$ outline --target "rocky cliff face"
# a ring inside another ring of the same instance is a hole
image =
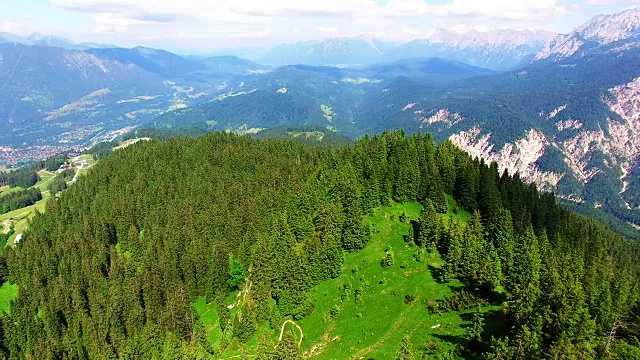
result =
[[[558,191],[558,185],[563,178],[568,176],[577,180],[585,187],[599,174],[603,172],[620,174],[621,186],[619,195],[629,209],[639,208],[640,204],[631,192],[632,186],[640,172],[640,77],[628,83],[609,89],[607,97],[602,100],[611,110],[611,116],[602,120],[598,130],[583,130],[584,124],[578,119],[562,120],[555,122],[555,131],[544,133],[540,130],[532,129],[525,133],[520,139],[506,143],[501,148],[492,142],[492,134],[478,126],[449,136],[452,142],[474,156],[482,158],[489,162],[496,161],[502,171],[506,170],[512,174],[519,172],[524,180],[532,182],[544,189]],[[541,170],[540,161],[550,149],[562,154],[567,171],[564,173]],[[538,114],[546,121],[552,121],[571,105],[567,104],[559,108]],[[448,110],[441,110],[433,118],[439,121],[447,121],[451,116]],[[559,194],[574,199],[582,199],[582,194],[563,193]]]
[[[507,143],[499,150],[491,140],[491,133],[483,134],[481,129],[477,126],[469,130],[453,135],[449,138],[454,144],[468,152],[474,157],[482,158],[487,162],[496,162],[499,166],[500,172],[507,171],[511,174],[519,173],[523,180],[537,184],[541,189],[554,190],[565,174],[544,171],[541,170],[536,162],[544,156],[546,148],[552,144],[539,130],[532,129],[525,134],[523,138],[513,142]]]

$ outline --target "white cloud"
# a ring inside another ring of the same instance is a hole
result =
[[[206,40],[231,38],[238,39],[258,39],[266,37],[271,34],[271,30],[267,29],[266,30],[253,32],[244,32],[230,33],[216,32],[196,33],[182,32],[178,32],[171,36],[172,38],[179,39],[202,39]]]
[[[431,9],[424,0],[390,0],[384,5],[371,0],[268,0],[219,0],[215,1],[187,0],[50,0],[51,5],[84,13],[92,14],[93,32],[108,35],[132,33],[140,40],[162,30],[173,34],[180,33],[183,38],[190,36],[195,39],[218,38],[218,34],[227,32],[231,35],[225,38],[256,38],[256,33],[264,37],[271,35],[284,41],[294,41],[312,38],[339,36],[353,36],[363,32],[380,32],[393,25],[400,18],[416,18],[428,14]],[[306,28],[297,34],[292,34],[290,30],[291,23]],[[242,36],[232,34],[239,34],[236,26],[246,26]],[[172,28],[167,24],[174,24]]]
[[[487,19],[502,20],[526,20],[547,19],[558,17],[566,14],[567,10],[565,6],[561,5],[555,0],[521,0],[517,1],[511,0],[454,0],[452,3],[442,8],[444,14],[469,17],[479,17]]]
[[[636,3],[640,3],[640,0],[589,0],[585,2],[585,5],[592,6],[614,6],[632,4]]]
[[[222,19],[226,16],[233,16],[227,22],[234,22],[233,15],[240,19],[253,19],[263,17],[350,17],[355,18],[365,16],[388,17],[413,17],[427,14],[431,9],[424,0],[390,0],[385,4],[380,4],[370,0],[300,0],[296,1],[284,0],[247,0],[243,1],[231,0],[206,1],[196,0],[158,0],[154,1],[144,0],[50,0],[51,4],[68,9],[81,11],[111,13],[121,13],[139,16],[144,15],[166,15],[171,14],[181,18],[194,18],[206,20],[211,18]],[[248,18],[240,18],[239,15],[243,15]]]
[[[91,18],[95,25],[92,31],[94,32],[108,34],[127,32],[131,27],[135,26],[150,25],[158,23],[156,22],[147,20],[135,19],[127,17],[117,13],[98,13]]]
[[[0,22],[0,32],[7,32],[19,35],[27,35],[31,33],[31,31],[28,26],[24,24],[11,21],[6,21],[8,22]]]
[[[429,6],[422,0],[390,0],[387,4],[378,8],[377,10],[382,16],[391,17],[410,17],[421,16],[429,13],[435,11],[435,8]]]
[[[574,9],[567,0],[449,0],[449,4],[434,5],[432,0],[387,0],[383,3],[379,0],[145,0],[48,0],[54,6],[74,11],[74,16],[90,18],[93,34],[85,35],[93,40],[100,36],[102,41],[133,45],[151,39],[148,46],[162,46],[176,40],[169,46],[235,46],[239,43],[271,46],[277,43],[313,40],[331,37],[350,37],[368,33],[384,40],[397,41],[408,41],[418,38],[426,38],[434,27],[460,31],[495,29],[510,27],[521,29],[553,29],[554,25],[562,28],[577,25],[565,20],[582,11]],[[624,0],[584,0],[592,2],[616,2]]]

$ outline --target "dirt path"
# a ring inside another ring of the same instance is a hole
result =
[[[11,224],[9,220],[6,220],[2,223],[3,227],[3,234],[7,234],[9,233]]]
[[[300,346],[302,342],[304,334],[300,326],[293,321],[291,320],[286,320],[282,325],[280,335],[278,340],[279,342],[283,340],[282,339],[284,332],[285,327],[287,323],[290,323],[297,327],[300,333],[300,338],[299,343],[298,345]]]
[[[78,168],[73,178],[70,183],[74,183],[76,182],[81,170],[85,169],[87,170],[91,168],[94,164],[89,165],[85,168],[83,163],[82,165],[81,163],[80,168]]]
[[[77,180],[77,178],[81,170],[83,169],[84,165],[85,164],[81,164],[80,166],[81,167],[77,169],[72,180],[71,179],[71,183],[75,183]]]

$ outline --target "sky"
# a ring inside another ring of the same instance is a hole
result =
[[[255,47],[267,48],[282,43],[317,40],[333,37],[351,37],[368,34],[385,41],[400,42],[427,38],[437,27],[462,32],[474,29],[481,31],[506,28],[539,30],[566,33],[598,14],[611,14],[640,4],[640,0],[214,0],[0,0],[0,31],[24,35],[36,32],[64,37],[77,42],[95,42],[113,44],[126,47],[143,46],[204,53],[216,50]]]

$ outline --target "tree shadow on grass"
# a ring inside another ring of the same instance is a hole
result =
[[[444,284],[448,282],[449,281],[445,281],[444,276],[444,272],[442,268],[440,268],[433,266],[429,264],[428,268],[432,277],[436,282],[440,284]]]
[[[465,334],[461,335],[441,334],[431,334],[442,341],[453,345],[458,349],[457,356],[466,359],[481,359],[484,353],[490,351],[491,338],[500,339],[507,335],[509,327],[509,321],[505,314],[499,310],[492,310],[494,311],[483,312],[483,317],[484,323],[482,333],[482,342],[473,341],[469,341]],[[472,326],[476,312],[472,310],[468,310],[458,315],[463,322],[459,327],[466,332],[469,331]]]
[[[443,342],[448,343],[454,345],[457,350],[451,355],[455,355],[455,358],[472,359],[477,359],[478,357],[471,354],[466,350],[468,343],[467,339],[463,336],[459,336],[446,334],[433,334],[434,337],[437,338]],[[441,355],[443,354],[431,353],[430,355]]]
[[[500,310],[495,310],[484,313],[484,324],[482,336],[484,342],[488,344],[491,342],[491,338],[501,339],[508,335],[509,328],[511,327],[510,321],[506,315]]]

